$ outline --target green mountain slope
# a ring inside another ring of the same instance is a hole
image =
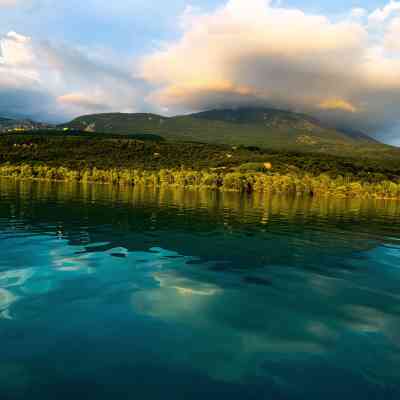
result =
[[[212,110],[190,115],[171,117],[165,117],[153,114],[129,114],[115,113],[88,115],[77,118],[65,125],[71,128],[92,132],[122,134],[156,134],[170,140],[203,142],[207,143],[237,145],[254,146],[265,148],[332,153],[344,153],[349,154],[355,151],[371,152],[390,148],[361,133],[335,129],[325,126],[315,119],[306,115],[285,111],[263,108],[243,108],[228,110]]]
[[[253,124],[262,125],[267,129],[273,130],[274,129],[290,131],[290,130],[299,131],[305,131],[312,132],[318,136],[326,139],[330,138],[335,139],[353,139],[365,141],[372,143],[377,143],[376,140],[361,132],[344,128],[338,129],[323,124],[316,119],[307,115],[293,112],[268,108],[240,108],[234,109],[211,110],[198,113],[191,115],[194,117],[217,121],[222,121],[240,124]]]

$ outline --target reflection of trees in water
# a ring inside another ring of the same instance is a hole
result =
[[[37,260],[37,265],[50,265],[55,271],[68,274],[89,274],[96,283],[89,292],[87,286],[63,285],[61,292],[76,300],[76,287],[80,296],[101,297],[113,281],[117,289],[108,293],[111,298],[122,289],[127,291],[133,311],[163,321],[187,333],[181,337],[166,337],[163,342],[152,344],[158,355],[167,354],[166,365],[191,363],[190,367],[207,373],[218,380],[237,381],[251,377],[268,375],[270,369],[285,384],[296,382],[289,364],[298,362],[301,368],[317,360],[313,368],[307,369],[311,376],[333,359],[348,372],[347,367],[356,369],[369,378],[398,382],[399,340],[398,276],[384,253],[374,260],[368,250],[389,251],[377,245],[399,238],[399,203],[392,202],[255,196],[250,197],[229,193],[200,191],[154,190],[139,188],[125,190],[120,187],[33,182],[0,181],[0,234],[34,232],[69,239],[53,248],[47,239],[41,252],[35,242],[35,257],[43,253],[52,259]],[[53,273],[51,278],[52,288],[46,286],[38,268],[35,278],[24,284],[22,273],[1,274],[0,309],[16,308],[13,282],[24,287],[25,295],[47,293],[59,282]],[[155,246],[178,251],[174,253],[151,249]],[[26,257],[34,250],[26,247]],[[138,269],[144,275],[138,280]],[[377,342],[381,351],[376,354]]]
[[[318,258],[342,252],[362,251],[376,246],[383,237],[398,237],[400,232],[400,202],[394,201],[275,196],[264,194],[248,196],[235,193],[199,190],[158,189],[145,187],[125,188],[120,186],[1,180],[1,215],[11,217],[16,229],[50,230],[61,237],[66,237],[73,243],[108,242],[108,248],[119,246],[132,250],[143,250],[155,245],[180,252],[184,251],[208,259],[244,265],[265,265],[276,262],[285,263],[313,264],[322,262]]]
[[[193,190],[173,188],[135,187],[77,183],[62,183],[39,181],[1,179],[1,194],[3,198],[19,195],[22,200],[34,199],[38,201],[54,200],[63,202],[74,201],[113,203],[132,205],[165,206],[187,209],[207,209],[211,214],[226,211],[233,212],[237,218],[243,217],[245,221],[254,222],[261,217],[261,221],[268,222],[268,216],[278,215],[282,218],[292,219],[297,216],[340,217],[348,217],[369,214],[378,214],[389,217],[395,217],[400,215],[400,202],[391,200],[341,199],[328,197],[324,198],[311,198],[307,196],[293,196],[273,195],[266,193],[254,194],[250,196],[233,192],[223,192],[208,190]]]

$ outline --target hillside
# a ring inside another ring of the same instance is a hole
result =
[[[0,126],[2,126],[12,123],[13,120],[12,119],[0,117]]]
[[[172,141],[149,135],[135,135],[131,136],[64,131],[36,130],[31,132],[7,133],[0,135],[0,165],[17,165],[24,163],[79,169],[93,167],[105,169],[116,168],[125,168],[151,170],[160,170],[164,168],[187,168],[197,170],[219,168],[228,169],[256,163],[263,165],[267,162],[272,164],[273,172],[286,173],[293,170],[306,172],[315,175],[326,173],[332,176],[353,176],[363,181],[376,182],[386,179],[398,181],[400,176],[400,165],[399,158],[382,157],[378,159],[361,157],[349,157],[325,154],[293,152],[262,149],[252,146],[247,147]]]
[[[242,108],[239,109],[212,110],[184,116],[166,117],[154,114],[131,114],[113,113],[88,115],[77,118],[62,126],[67,126],[71,128],[91,132],[119,134],[156,134],[170,140],[203,142],[205,143],[256,146],[263,148],[339,154],[357,154],[361,152],[365,155],[381,152],[398,152],[392,148],[381,144],[363,133],[336,129],[326,126],[315,119],[306,115],[286,111],[263,108]]]
[[[0,131],[2,133],[20,129],[27,130],[31,130],[44,129],[51,128],[51,125],[45,123],[37,122],[27,119],[13,119],[0,117]]]
[[[307,195],[329,195],[341,197],[384,198],[400,198],[400,166],[399,159],[382,158],[378,159],[341,157],[325,154],[304,154],[270,150],[262,150],[252,146],[248,147],[168,141],[141,140],[121,135],[99,134],[48,130],[41,133],[40,131],[2,134],[0,138],[0,176],[16,178],[50,180],[77,182],[98,182],[112,184],[158,186],[171,186],[183,188],[206,188],[245,192],[249,194],[253,192],[268,192]]]

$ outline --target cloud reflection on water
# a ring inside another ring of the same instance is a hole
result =
[[[243,284],[242,275],[214,277],[200,268],[188,265],[181,269],[166,270],[151,274],[158,285],[150,290],[141,290],[132,294],[132,303],[134,311],[162,320],[169,324],[183,326],[191,331],[192,335],[183,339],[182,349],[176,349],[176,358],[181,362],[191,359],[191,367],[197,368],[215,378],[230,381],[243,381],[249,376],[263,376],[269,373],[262,367],[271,360],[291,359],[293,363],[301,359],[306,363],[321,360],[338,359],[345,369],[347,365],[356,365],[355,374],[365,370],[379,374],[379,365],[383,366],[392,356],[387,345],[398,338],[400,330],[400,316],[393,310],[383,310],[363,303],[370,301],[368,290],[357,289],[357,297],[353,297],[350,281],[317,275],[309,271],[296,271],[290,268],[283,272],[289,276],[294,271],[294,279],[285,281],[281,266],[268,268],[268,274],[274,283],[272,287]],[[373,334],[381,345],[381,352],[375,360],[362,359],[361,350],[375,352],[375,345],[368,342],[368,336]],[[351,346],[354,340],[358,341],[353,348],[353,354],[337,350]],[[391,296],[381,292],[377,298],[378,304]]]
[[[354,202],[294,198],[246,197],[212,192],[146,191],[87,185],[78,186],[11,181],[0,193],[0,251],[0,306],[4,319],[0,323],[34,327],[38,320],[50,323],[49,338],[55,336],[69,344],[72,333],[77,343],[93,344],[93,354],[100,348],[122,357],[128,353],[131,365],[139,360],[147,364],[150,353],[157,366],[195,371],[214,380],[240,384],[254,380],[271,381],[283,386],[305,387],[311,376],[326,375],[314,384],[332,384],[332,380],[354,375],[358,383],[396,384],[399,379],[400,345],[399,270],[398,224],[400,212],[398,203]],[[69,316],[67,326],[60,324],[59,309]],[[47,346],[39,341],[38,354]],[[107,358],[102,358],[104,369],[108,370]],[[14,351],[22,344],[16,340]]]

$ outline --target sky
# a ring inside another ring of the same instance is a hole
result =
[[[153,112],[170,115],[214,108],[249,106],[267,106],[307,113],[327,122],[368,133],[388,143],[400,144],[400,0],[335,1],[321,0],[113,0],[0,0],[0,116],[28,117],[51,122],[66,121],[78,115],[100,112]]]

